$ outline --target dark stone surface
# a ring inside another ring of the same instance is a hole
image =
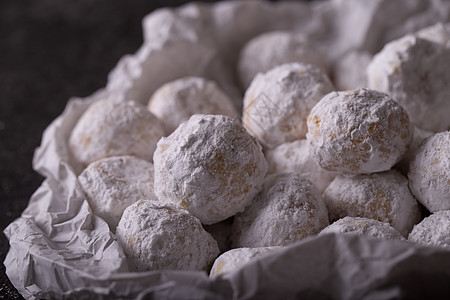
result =
[[[74,96],[86,96],[105,85],[108,72],[112,69],[123,54],[135,52],[142,42],[141,18],[156,8],[163,6],[176,6],[188,1],[171,0],[159,1],[134,0],[130,2],[119,0],[80,0],[76,1],[64,0],[1,0],[0,5],[0,217],[0,226],[3,232],[5,227],[21,214],[33,192],[38,188],[43,178],[33,171],[31,165],[34,149],[39,145],[44,129],[62,112],[69,97]],[[22,299],[5,275],[5,267],[0,264],[0,299]],[[0,233],[0,259],[2,263],[9,248],[8,239]]]

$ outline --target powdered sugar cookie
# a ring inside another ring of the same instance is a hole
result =
[[[260,189],[267,170],[267,165],[260,144],[252,137],[247,132],[238,121],[225,116],[211,115],[194,115],[187,121],[183,123],[169,136],[159,141],[154,156],[155,178],[155,192],[159,199],[173,202],[185,208],[201,220],[205,224],[212,224],[223,220],[243,210],[250,202]]]
[[[431,246],[437,246],[446,247],[450,248],[450,210],[444,210],[442,211],[438,211],[423,219],[419,224],[415,225],[408,237],[408,240],[422,245]]]
[[[116,237],[123,247],[132,267],[137,271],[160,270],[166,269],[181,270],[207,270],[219,254],[219,250],[216,241],[203,228],[199,220],[184,210],[178,208],[171,204],[148,200],[141,200],[131,205],[125,210],[116,230]]]
[[[234,108],[232,100],[220,90],[214,82],[200,77],[185,77],[166,84],[159,88],[152,96],[148,104],[148,109],[164,123],[167,132],[173,132],[179,124],[188,120],[194,114],[210,114],[225,115],[233,118],[237,118],[238,114]]]
[[[399,161],[408,148],[413,132],[413,128],[409,121],[407,112],[386,94],[368,89],[358,89],[356,90],[330,93],[321,99],[312,110],[308,118],[308,132],[307,136],[312,154],[320,166],[330,171],[340,172],[346,174],[357,174],[378,172],[389,170],[395,163]]]
[[[130,156],[117,156],[100,160],[91,164],[80,174],[78,178],[85,193],[88,201],[93,212],[105,220],[109,225],[112,230],[115,230],[125,208],[137,201],[143,199],[156,199],[154,192],[154,173],[153,164],[145,160]]]
[[[235,247],[254,247],[277,246],[285,246],[296,242],[306,237],[317,233],[329,224],[328,220],[327,209],[316,187],[306,178],[300,174],[292,173],[284,173],[280,174],[272,174],[265,179],[263,188],[249,206],[241,213],[236,215],[233,225],[232,238],[232,245]]]
[[[238,66],[238,71],[242,87],[247,88],[257,73],[266,72],[279,65],[296,62],[299,63],[312,64],[326,72],[326,59],[314,45],[303,35],[298,33],[286,31],[275,31],[262,34],[254,38],[247,43],[241,51]]]
[[[410,165],[408,175],[410,189],[419,202],[423,204],[429,211],[434,212],[441,210],[446,210],[450,209],[450,131],[435,134],[425,140],[416,152],[414,157]]]
[[[238,248],[230,250],[226,252],[221,255],[216,259],[210,272],[210,276],[212,277],[229,272],[236,270],[256,258],[261,257],[272,252],[283,248],[284,247],[275,246],[273,247],[268,247],[246,248]]]
[[[349,178],[341,176],[336,177],[325,190],[322,195],[329,212],[330,220],[335,221],[347,216],[368,218],[388,223],[406,237],[414,225],[420,221],[421,214],[419,206],[417,202],[409,190],[408,185],[408,180],[397,171],[393,170],[385,172],[368,175],[359,175]]]
[[[368,67],[367,71],[369,87],[387,93],[407,110],[411,121],[417,126],[426,130],[437,132],[449,129],[450,125],[450,104],[448,100],[450,93],[450,69],[448,65],[450,58],[450,48],[412,35],[408,35],[400,39],[388,43],[374,58]]]
[[[333,90],[333,86],[328,78],[321,70],[314,66],[310,65],[295,63],[280,65],[263,74],[258,74],[246,92],[244,99],[243,123],[247,130],[257,137],[264,146],[271,148],[283,143],[305,138],[307,129],[306,124],[306,120],[311,109],[324,95]]]
[[[86,167],[89,164],[97,160],[111,156],[128,155],[132,155],[146,160],[151,161],[157,142],[164,134],[164,129],[161,122],[143,106],[133,101],[110,101],[104,100],[93,103],[78,121],[71,134],[69,141],[69,145],[75,158]]]
[[[319,235],[330,233],[338,233],[354,235],[359,236],[366,236],[376,238],[392,240],[392,239],[399,240],[405,240],[405,238],[395,229],[390,225],[386,223],[371,219],[366,218],[354,217],[345,217],[338,220],[327,227],[321,231]]]

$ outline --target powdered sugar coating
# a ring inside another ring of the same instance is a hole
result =
[[[386,223],[371,219],[366,218],[354,217],[345,217],[338,220],[330,225],[320,232],[319,236],[320,235],[331,233],[337,233],[348,234],[358,236],[366,236],[376,238],[391,240],[406,240],[400,233],[390,225]]]
[[[408,180],[398,172],[394,170],[384,172],[367,175],[359,175],[349,178],[342,176],[337,176],[324,191],[322,195],[328,209],[330,220],[335,221],[347,216],[368,218],[388,223],[406,237],[414,225],[420,221],[421,213],[418,203],[409,190],[408,185]]]
[[[193,115],[189,120],[183,123],[167,138],[163,138],[158,142],[154,157],[155,177],[155,192],[158,197],[175,203],[185,208],[201,220],[203,224],[212,224],[223,220],[243,210],[250,202],[261,188],[264,177],[267,171],[267,165],[260,145],[245,129],[238,121],[225,116],[213,115]]]
[[[327,68],[326,63],[326,59],[305,35],[298,33],[286,31],[274,31],[259,35],[248,42],[241,51],[238,66],[238,71],[241,84],[243,88],[247,88],[258,73],[266,72],[275,67],[282,64],[298,62],[299,63],[312,64],[326,72]]]
[[[268,173],[282,173],[287,172],[300,173],[307,177],[317,188],[321,193],[336,175],[324,169],[317,164],[315,160],[311,157],[307,140],[303,139],[292,142],[284,143],[272,149],[267,149],[265,152],[265,156],[269,166]]]
[[[450,210],[443,210],[434,213],[427,217],[422,220],[419,224],[415,225],[408,237],[408,240],[422,245],[431,246],[437,246],[446,247],[450,248]]]
[[[90,164],[78,177],[80,183],[86,195],[92,211],[106,221],[112,230],[114,231],[126,207],[141,199],[156,199],[154,192],[154,173],[153,164],[145,160],[130,156],[117,156],[100,160]]]
[[[165,126],[167,132],[173,132],[179,124],[188,120],[194,114],[210,114],[225,115],[233,118],[237,118],[238,114],[235,109],[231,99],[219,89],[215,82],[199,77],[186,77],[167,83],[154,92],[148,104],[148,110],[161,119]]]
[[[368,51],[362,51],[354,50],[347,53],[337,61],[333,68],[333,80],[337,89],[340,90],[348,90],[360,88],[364,88],[368,86],[366,75],[366,69],[373,57]]]
[[[71,134],[69,140],[69,146],[75,158],[86,167],[90,163],[103,158],[122,155],[132,155],[146,160],[151,161],[157,142],[164,134],[164,129],[161,122],[143,106],[133,101],[113,101],[104,100],[93,103],[78,121]]]
[[[273,174],[267,177],[264,182],[263,188],[248,207],[243,212],[236,215],[233,225],[232,238],[232,245],[235,247],[254,247],[277,246],[284,246],[292,244],[306,237],[317,233],[329,224],[327,208],[316,187],[306,178],[300,174],[292,173],[284,173],[280,174]]]
[[[275,246],[273,247],[268,247],[246,248],[238,248],[230,250],[224,253],[217,258],[214,263],[210,272],[210,277],[214,277],[218,275],[234,271],[248,263],[252,260],[259,257],[266,255],[284,247]]]
[[[350,91],[333,92],[323,97],[320,101],[312,110],[308,118],[308,131],[307,136],[313,156],[320,166],[330,171],[334,171],[346,174],[357,174],[378,172],[389,170],[395,163],[399,161],[408,148],[413,132],[413,128],[409,120],[407,112],[397,103],[384,93],[367,89],[359,89]]]
[[[199,220],[184,210],[176,207],[171,204],[148,200],[141,200],[131,205],[125,210],[116,230],[116,237],[121,244],[129,260],[131,267],[137,271],[172,269],[177,270],[207,270],[219,254],[219,250],[216,241],[203,228]]]
[[[447,131],[435,134],[425,140],[418,149],[410,165],[408,175],[410,189],[419,202],[423,204],[429,211],[434,212],[441,210],[446,210],[450,209],[450,131]]]
[[[329,79],[321,70],[314,66],[305,64],[293,63],[277,66],[266,73],[257,75],[246,92],[244,98],[243,123],[247,130],[257,137],[264,146],[271,148],[283,143],[305,138],[307,129],[306,122],[309,112],[318,101],[326,94],[334,89]]]
[[[408,35],[400,39],[388,43],[381,52],[375,55],[367,70],[369,87],[387,93],[407,110],[411,120],[417,127],[436,132],[447,130],[450,126],[450,104],[448,100],[450,93],[450,69],[448,65],[450,58],[450,48],[412,35]]]

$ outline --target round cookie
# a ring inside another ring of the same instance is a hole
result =
[[[246,92],[244,98],[243,119],[243,123],[247,130],[259,139],[264,146],[271,148],[283,143],[305,138],[307,130],[306,123],[307,118],[310,111],[317,102],[325,95],[334,89],[328,77],[319,69],[312,65],[293,63],[277,66],[266,73],[257,75]]]
[[[429,211],[434,212],[441,210],[446,210],[450,209],[450,131],[447,131],[435,134],[423,141],[410,164],[408,174],[409,184],[411,191],[420,203],[424,205]]]
[[[162,270],[166,269],[181,270],[207,270],[219,254],[219,249],[216,242],[209,233],[204,230],[199,220],[186,211],[171,204],[148,200],[140,200],[130,206],[125,210],[116,230],[116,236],[129,260],[131,268],[137,271]]]
[[[132,155],[152,162],[152,157],[158,141],[164,134],[164,128],[160,120],[151,113],[143,106],[133,101],[115,101],[101,100],[92,104],[80,118],[71,133],[69,140],[69,145],[73,155],[84,167],[93,162],[103,158],[122,155]]]
[[[422,245],[431,246],[435,246],[448,247],[450,250],[450,210],[444,210],[442,211],[438,211],[423,219],[419,224],[415,225],[408,237],[408,240]]]
[[[309,142],[311,153],[320,166],[328,170],[348,174],[358,174],[378,172],[389,170],[394,164],[398,162],[407,150],[413,134],[413,128],[406,111],[386,94],[368,89],[358,89],[353,91],[332,92],[323,97],[311,111],[307,121],[308,129],[307,138]]]
[[[314,45],[302,34],[286,31],[275,31],[262,34],[252,39],[245,45],[241,51],[238,66],[238,72],[241,84],[244,89],[248,87],[258,72],[259,73],[265,72],[279,65],[294,62],[310,64],[314,65],[326,72],[326,59]]]
[[[115,230],[124,210],[130,205],[141,199],[155,199],[154,190],[154,173],[153,164],[145,160],[130,156],[117,156],[100,160],[90,164],[78,177],[81,186],[85,193],[93,213],[99,216],[106,221],[112,230]]]
[[[308,236],[316,234],[325,227],[329,225],[327,208],[316,187],[306,178],[300,174],[292,173],[284,173],[280,174],[273,174],[267,177],[264,182],[263,188],[248,207],[243,212],[236,215],[234,220],[232,232],[232,243],[233,247],[251,247],[284,246],[292,244]]]
[[[194,114],[210,114],[225,115],[236,119],[239,116],[234,107],[231,99],[219,89],[215,82],[199,77],[185,77],[180,79],[167,83],[162,86],[154,93],[149,101],[148,106],[149,111],[158,117],[164,124],[167,132],[171,133],[177,128],[179,124],[188,120]]]
[[[248,263],[252,260],[259,257],[266,255],[284,247],[275,246],[273,247],[268,247],[246,248],[238,248],[230,250],[224,253],[217,258],[214,263],[210,272],[210,277],[213,277],[236,270]]]
[[[448,100],[450,93],[450,69],[448,65],[450,58],[450,48],[412,35],[408,35],[400,39],[388,43],[374,58],[368,67],[367,72],[369,87],[387,93],[407,110],[412,122],[417,126],[426,130],[438,132],[450,129],[450,104]]]
[[[408,180],[398,172],[394,170],[366,175],[358,175],[350,178],[341,176],[337,176],[324,191],[322,196],[328,208],[330,220],[335,221],[347,216],[368,218],[388,223],[405,236],[410,232],[414,224],[420,221],[421,215],[420,207],[408,188]]]
[[[307,177],[317,188],[321,192],[326,188],[336,175],[324,169],[317,164],[315,160],[311,157],[307,140],[303,139],[292,142],[284,143],[272,149],[267,149],[265,152],[265,156],[268,163],[268,173],[283,173],[287,172],[300,173]]]
[[[358,236],[366,236],[376,238],[391,240],[405,240],[405,238],[395,229],[390,225],[386,223],[371,219],[366,218],[354,217],[345,217],[338,220],[327,227],[320,232],[319,235],[322,235],[330,233],[335,233],[348,234]]]
[[[163,138],[158,142],[154,157],[155,177],[155,192],[159,199],[170,201],[179,205],[186,209],[201,220],[203,224],[213,224],[228,218],[241,211],[247,206],[261,188],[267,169],[267,164],[259,144],[245,129],[238,121],[225,116],[213,115],[194,115],[187,121],[183,123],[167,138]]]

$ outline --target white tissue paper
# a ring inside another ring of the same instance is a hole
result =
[[[303,33],[313,40],[326,55],[330,64],[352,49],[366,50],[372,53],[379,50],[387,40],[404,35],[418,18],[422,27],[441,21],[449,21],[449,6],[442,1],[420,0],[373,0],[368,7],[356,0],[332,0],[334,1],[272,3],[260,1],[221,2],[213,5],[201,4],[189,4],[176,9],[158,9],[143,20],[145,42],[136,54],[124,56],[110,74],[107,86],[86,99],[70,99],[64,111],[44,132],[41,145],[36,151],[33,164],[35,170],[47,178],[34,194],[22,215],[4,230],[11,247],[5,262],[7,274],[13,284],[25,298],[112,299],[306,299],[388,299],[420,296],[422,291],[438,296],[450,292],[450,251],[431,247],[420,247],[404,241],[388,241],[334,234],[308,238],[287,248],[256,259],[238,270],[213,278],[201,271],[161,271],[134,273],[129,271],[125,255],[105,221],[93,214],[76,178],[82,168],[71,156],[67,143],[71,131],[78,119],[92,102],[105,98],[134,100],[145,104],[156,89],[166,82],[188,75],[202,76],[215,80],[233,98],[238,109],[242,107],[242,95],[233,75],[240,48],[251,38],[263,32],[274,30],[295,30]]]

